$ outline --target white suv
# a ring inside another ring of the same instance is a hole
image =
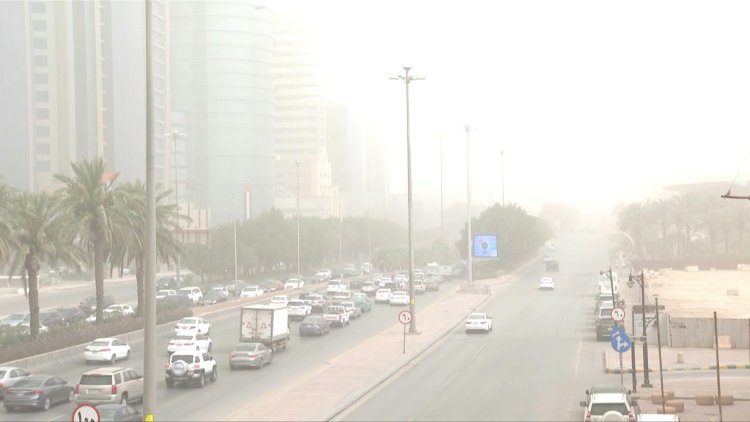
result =
[[[376,292],[375,299],[375,303],[390,303],[391,291],[390,289],[378,289]]]
[[[328,282],[327,288],[326,292],[343,292],[347,291],[347,287],[345,283],[344,283],[340,280],[332,280]]]
[[[247,286],[242,289],[239,296],[242,298],[247,297],[255,297],[260,296],[264,294],[264,290],[259,286]]]
[[[591,393],[587,401],[580,401],[581,406],[585,408],[584,416],[584,420],[593,422],[606,421],[623,421],[636,422],[636,417],[635,412],[630,401],[626,393]]]
[[[204,386],[207,378],[212,382],[216,381],[218,376],[217,361],[208,353],[192,353],[188,352],[171,355],[165,373],[165,379],[167,388],[173,388],[175,383],[181,381],[197,381],[199,388]]]
[[[179,289],[178,294],[183,294],[187,295],[194,304],[201,300],[203,298],[203,294],[200,288],[196,287],[185,287]]]
[[[206,334],[179,334],[181,335],[176,335],[170,340],[167,348],[168,356],[174,353],[182,351],[208,352],[210,353],[212,349],[212,341]]]
[[[295,318],[299,319],[303,319],[312,313],[312,306],[305,301],[301,300],[290,300],[287,304],[288,311],[288,315],[290,319]]]

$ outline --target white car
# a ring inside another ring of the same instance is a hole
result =
[[[114,365],[116,360],[123,359],[129,359],[131,354],[131,348],[127,343],[116,338],[99,338],[88,344],[84,351],[84,358],[87,364],[94,362],[108,362],[112,365]]]
[[[308,316],[312,314],[312,306],[308,302],[301,300],[291,300],[287,302],[288,311],[288,315],[290,319],[295,318],[299,319],[303,319]]]
[[[362,316],[362,312],[360,308],[356,306],[355,306],[354,302],[348,301],[344,301],[339,304],[342,306],[349,312],[350,319],[356,319]]]
[[[211,324],[206,320],[202,318],[196,317],[187,317],[183,318],[176,323],[174,329],[176,335],[188,334],[210,334],[211,328]]]
[[[279,295],[272,297],[270,301],[271,304],[278,304],[282,305],[287,306],[289,301],[289,297],[285,295]]]
[[[370,294],[375,292],[378,288],[375,283],[374,281],[365,281],[360,289],[361,293]]]
[[[135,309],[131,305],[125,304],[113,304],[103,310],[105,317],[117,315],[121,315],[126,316],[135,314]]]
[[[378,289],[376,292],[375,299],[375,303],[390,303],[391,291],[390,289]]]
[[[330,282],[329,280],[327,287],[326,292],[343,292],[347,291],[347,287],[345,283],[344,283],[340,280],[331,280]]]
[[[602,421],[635,421],[636,417],[635,412],[626,394],[622,393],[595,393],[590,395],[588,401],[581,401],[581,406],[585,408],[584,413],[584,420],[593,422]]]
[[[243,288],[240,293],[240,297],[255,297],[263,295],[265,293],[263,289],[259,286],[255,285],[257,286],[248,286]]]
[[[11,387],[18,381],[22,379],[31,375],[28,371],[22,368],[18,367],[12,367],[8,366],[6,367],[0,367],[0,398],[4,398],[4,391]]]
[[[392,281],[390,277],[386,276],[382,276],[378,278],[377,285],[380,287],[384,287],[386,284],[391,282]]]
[[[178,294],[184,294],[188,296],[192,303],[196,303],[203,298],[203,294],[200,288],[196,287],[184,287],[179,289]]]
[[[539,289],[542,290],[554,290],[555,286],[555,282],[553,278],[549,277],[541,277],[539,280]]]
[[[286,281],[284,285],[284,289],[287,289],[300,288],[304,287],[304,280],[299,280],[296,278],[291,278]]]
[[[399,305],[403,306],[405,305],[409,305],[409,296],[407,292],[403,291],[395,291],[390,294],[389,301],[391,305]]]
[[[212,351],[212,342],[208,335],[202,334],[182,334],[176,335],[169,341],[167,348],[168,356],[179,351],[195,351],[209,353]]]
[[[158,290],[157,292],[156,299],[162,299],[169,296],[175,296],[177,295],[177,291],[172,289],[167,289],[163,290]]]
[[[492,329],[492,318],[485,313],[473,313],[468,316],[465,322],[465,329],[466,333],[474,331],[483,331],[489,333]]]

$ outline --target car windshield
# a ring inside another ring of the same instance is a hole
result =
[[[289,301],[288,304],[288,306],[304,306],[305,304],[304,302],[300,301]]]
[[[188,335],[179,335],[172,338],[175,340],[193,340],[194,338],[194,336]]]
[[[108,340],[97,340],[90,343],[90,346],[100,347],[104,346],[108,346],[110,345],[110,341]]]
[[[25,319],[27,314],[22,314],[18,313],[20,314],[12,314],[6,317],[5,320],[21,320]]]
[[[486,316],[481,314],[473,314],[469,316],[468,319],[473,320],[481,320],[486,319]]]
[[[4,370],[1,370],[0,368],[0,378],[3,378],[8,371]]]
[[[196,319],[188,318],[184,318],[179,321],[180,324],[185,324],[187,325],[194,324],[198,323]]]
[[[236,346],[234,350],[237,351],[253,351],[257,348],[257,343],[241,343]]]

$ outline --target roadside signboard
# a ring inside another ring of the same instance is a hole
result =
[[[399,322],[405,325],[410,323],[412,318],[411,313],[408,311],[402,311],[398,314],[398,318]]]
[[[86,404],[81,404],[74,409],[71,418],[71,422],[98,422],[101,420],[100,415],[98,411],[94,406]]]
[[[631,346],[631,340],[625,332],[624,328],[616,326],[612,328],[611,341],[611,345],[615,352],[622,353],[629,351]]]

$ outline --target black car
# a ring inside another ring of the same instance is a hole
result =
[[[331,329],[329,321],[320,316],[307,316],[300,324],[299,328],[299,332],[300,336],[313,335],[317,335],[321,336],[329,333]]]
[[[201,306],[212,305],[217,303],[226,302],[228,298],[220,292],[212,289],[208,291],[198,303],[200,307]]]
[[[157,291],[160,290],[179,290],[181,286],[179,285],[181,284],[177,278],[173,277],[164,277],[157,280],[156,287]]]
[[[30,407],[44,410],[48,410],[53,404],[64,402],[71,402],[74,398],[74,391],[73,386],[69,385],[66,381],[54,376],[42,375],[34,375],[21,379],[5,392],[3,404],[7,412],[12,412],[19,408],[26,408]]]
[[[612,328],[615,326],[614,321],[610,318],[602,318],[597,322],[596,327],[596,333],[597,341],[606,340],[611,337]]]
[[[79,305],[80,309],[88,314],[93,314],[96,310],[97,301],[95,296],[91,296],[83,300]],[[114,299],[111,295],[104,295],[103,300],[103,309],[107,307],[116,303]]]
[[[66,308],[60,308],[56,310],[62,317],[66,326],[77,323],[84,320],[88,315],[83,311],[79,308],[75,307],[70,307]]]
[[[64,316],[57,311],[53,310],[51,311],[43,311],[39,313],[39,322],[43,325],[49,327],[63,326],[66,325]]]
[[[101,422],[110,421],[143,421],[144,417],[141,411],[129,405],[121,404],[103,404],[95,406],[99,412]]]

